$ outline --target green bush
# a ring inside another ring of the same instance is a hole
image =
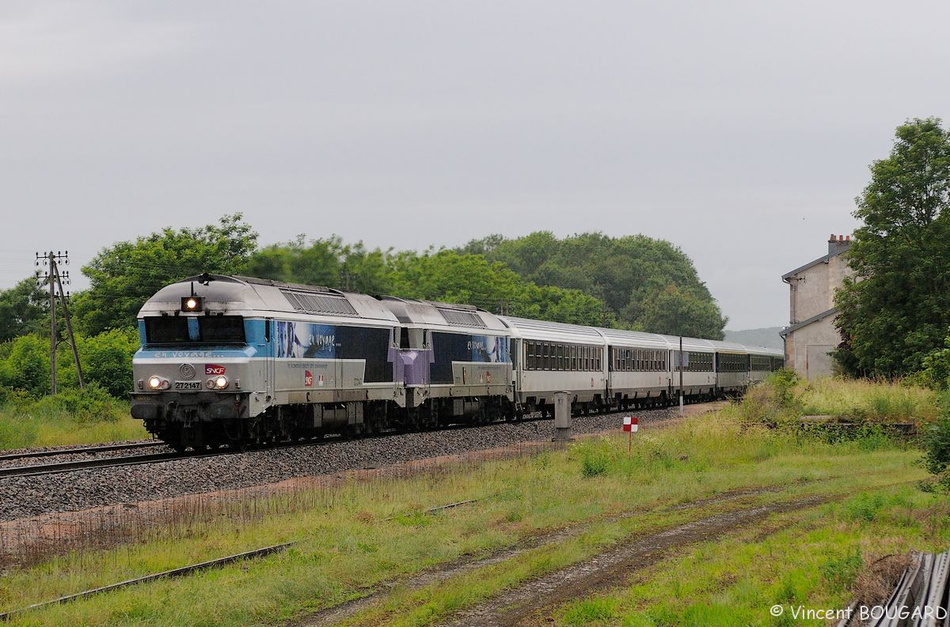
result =
[[[138,335],[134,328],[110,330],[92,337],[77,336],[77,345],[85,382],[96,384],[116,398],[128,399],[132,386],[132,357],[139,345]],[[78,379],[71,355],[67,362],[63,362],[62,379],[72,386],[78,386]]]
[[[795,407],[797,403],[794,391],[795,386],[800,382],[800,378],[794,370],[787,368],[782,368],[769,374],[766,380],[767,385],[772,387],[775,400],[781,408],[790,408]]]
[[[74,421],[80,424],[99,422],[117,422],[120,414],[126,410],[104,389],[94,382],[82,389],[70,388],[54,396],[47,396],[36,401],[29,407],[29,411],[38,415],[53,416],[60,414],[66,414]]]
[[[942,412],[938,418],[924,426],[922,437],[922,444],[925,452],[924,459],[924,465],[929,472],[939,477],[940,481],[945,487],[950,488],[950,391],[943,395],[941,404]]]
[[[132,384],[132,357],[138,346],[138,337],[135,328],[108,331],[92,337],[76,335],[77,349],[82,367],[84,383],[95,385],[117,399],[128,399]],[[24,335],[4,344],[0,350],[0,386],[24,391],[34,398],[39,398],[50,393],[50,365],[49,340],[36,335]],[[68,342],[61,342],[57,351],[57,392],[79,388],[79,379],[71,347]]]
[[[583,476],[589,478],[601,475],[607,472],[610,465],[610,461],[608,457],[608,452],[603,448],[586,447],[582,452],[581,469]]]
[[[7,355],[0,366],[0,385],[11,388],[15,388],[27,391],[35,398],[50,393],[50,350],[49,339],[45,340],[36,335],[23,335],[8,343]]]
[[[911,378],[915,382],[921,385],[925,385],[934,389],[942,390],[947,389],[950,384],[950,335],[945,341],[945,347],[931,352],[923,359],[921,371],[913,374]]]

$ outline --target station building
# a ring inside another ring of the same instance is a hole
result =
[[[851,245],[851,236],[830,235],[827,254],[782,276],[782,280],[790,286],[790,325],[780,332],[785,344],[785,365],[803,377],[810,380],[833,374],[833,361],[830,354],[841,342],[840,334],[833,324],[838,311],[834,305],[834,294],[842,284],[845,277],[854,274],[847,262],[847,253]]]

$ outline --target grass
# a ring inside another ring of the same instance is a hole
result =
[[[43,560],[30,567],[9,567],[0,586],[0,608],[6,610],[109,583],[279,542],[298,541],[295,547],[284,554],[183,579],[155,583],[33,613],[21,618],[22,624],[256,624],[357,598],[381,582],[401,579],[435,565],[483,556],[545,533],[581,524],[579,532],[557,543],[533,547],[499,564],[490,564],[420,589],[397,588],[380,603],[350,620],[354,624],[424,625],[536,576],[589,557],[633,534],[663,529],[721,511],[724,505],[684,508],[670,507],[737,489],[770,486],[776,491],[750,499],[766,502],[809,494],[867,492],[870,500],[854,511],[876,513],[874,495],[888,483],[921,479],[923,472],[912,464],[919,454],[898,444],[866,453],[857,442],[832,445],[761,429],[740,433],[739,426],[708,418],[663,431],[638,433],[633,453],[628,455],[624,436],[605,437],[531,455],[413,473],[408,471],[372,481],[351,479],[305,491],[232,503],[196,502],[161,529],[144,528],[137,537],[118,536],[110,549],[87,548]],[[477,498],[477,502],[425,515],[427,508]],[[610,602],[570,611],[604,613]],[[584,459],[597,459],[598,473],[590,474]]]
[[[876,382],[863,380],[820,379],[812,382],[799,381],[793,391],[804,415],[831,415],[857,421],[924,422],[936,419],[938,412],[935,392],[926,388],[904,385],[898,382]]]
[[[673,559],[641,571],[613,591],[565,604],[556,614],[554,624],[568,626],[596,624],[654,627],[662,625],[827,625],[817,614],[817,610],[845,608],[861,591],[861,575],[910,550],[943,551],[950,540],[950,503],[946,498],[925,494],[908,485],[879,489],[872,496],[873,506],[869,508],[869,495],[863,494],[815,509],[778,515],[769,522],[776,531],[763,539],[760,529],[740,530],[722,539],[693,547]],[[812,621],[794,617],[809,609],[816,616]],[[782,615],[776,618],[769,613],[773,604],[781,607]],[[596,618],[587,620],[596,611]]]
[[[156,505],[165,524],[153,526],[143,508],[119,508],[74,536],[20,555],[12,551],[13,538],[0,529],[0,553],[8,556],[0,578],[0,612],[87,589],[281,542],[297,542],[285,553],[176,580],[160,581],[22,615],[10,624],[120,625],[125,624],[274,624],[381,590],[377,599],[343,621],[353,625],[429,625],[529,580],[592,557],[628,539],[743,507],[824,495],[840,500],[810,509],[773,515],[766,522],[733,530],[713,542],[687,546],[672,557],[637,572],[614,591],[578,599],[556,610],[553,620],[563,625],[799,624],[769,616],[769,607],[845,607],[861,587],[862,576],[883,556],[915,549],[934,550],[950,542],[950,502],[946,495],[916,489],[924,477],[919,450],[871,428],[840,442],[764,426],[772,421],[743,421],[744,416],[769,416],[787,407],[752,394],[744,404],[663,430],[643,428],[627,452],[627,437],[617,434],[579,441],[566,447],[521,447],[505,458],[437,466],[407,465],[374,475],[330,478],[296,491],[231,500],[203,496]],[[468,564],[416,587],[408,579],[433,567]],[[785,399],[794,404],[813,391],[805,386]],[[473,503],[434,512],[429,509],[463,500]]]
[[[69,398],[48,397],[37,401],[26,399],[9,402],[0,409],[0,451],[35,447],[88,444],[147,439],[151,436],[144,428],[142,421],[131,418],[128,403],[109,399],[88,404],[77,409]]]

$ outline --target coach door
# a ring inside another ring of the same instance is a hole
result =
[[[265,351],[265,356],[264,377],[263,386],[268,400],[273,399],[275,394],[274,388],[276,375],[276,343],[275,338],[274,319],[266,319],[265,326],[267,334],[266,340],[272,350]]]

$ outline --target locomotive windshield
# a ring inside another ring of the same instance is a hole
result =
[[[243,317],[239,316],[231,316],[169,317],[145,317],[146,343],[151,344],[242,344],[246,343]]]

